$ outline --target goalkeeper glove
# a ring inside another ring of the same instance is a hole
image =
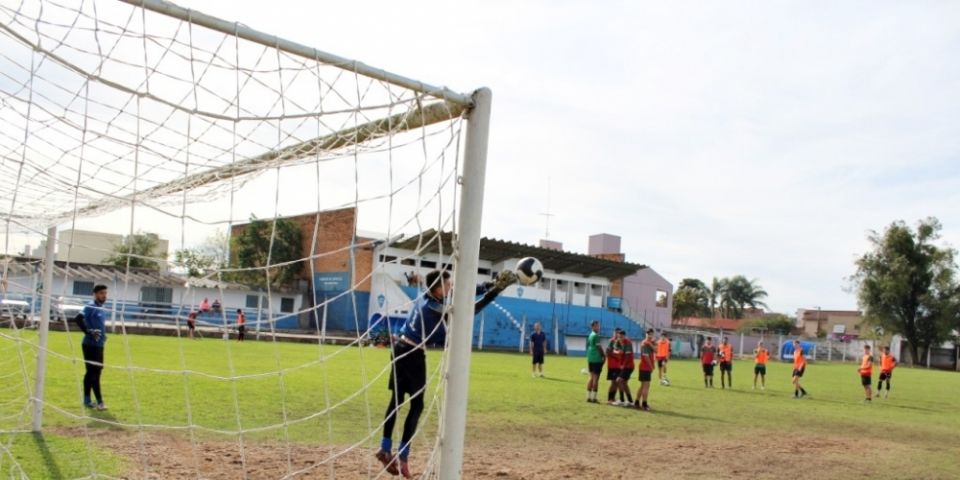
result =
[[[494,282],[494,287],[499,290],[503,290],[510,286],[518,281],[516,274],[512,271],[508,270],[504,270],[499,273],[496,278]]]
[[[100,338],[101,338],[102,334],[101,330],[97,329],[91,329],[87,331],[96,342],[99,342]]]

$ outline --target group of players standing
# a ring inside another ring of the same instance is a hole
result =
[[[666,333],[661,333],[660,340],[654,341],[654,329],[645,330],[645,338],[638,344],[639,358],[635,363],[633,343],[622,329],[616,328],[605,349],[600,346],[599,321],[593,321],[586,345],[589,379],[587,385],[587,402],[598,403],[597,395],[600,376],[605,362],[607,366],[607,379],[610,383],[608,391],[607,403],[614,406],[632,407],[646,411],[650,410],[648,402],[649,390],[654,364],[657,364],[659,383],[664,386],[671,385],[667,376],[667,366],[671,353],[671,340]],[[714,367],[719,366],[722,389],[732,388],[733,348],[727,337],[723,337],[719,345],[714,345],[712,338],[706,337],[698,355],[702,367],[704,388],[713,388]],[[793,368],[790,380],[794,387],[793,398],[800,399],[806,396],[807,392],[800,383],[808,363],[800,340],[793,340]],[[766,367],[770,357],[770,352],[761,340],[753,352],[754,362],[753,389],[765,390]],[[869,345],[865,345],[862,360],[858,370],[865,393],[865,402],[870,402],[873,396],[871,387],[874,358],[871,354]],[[889,395],[892,372],[898,362],[889,352],[889,347],[884,346],[881,361],[881,369],[876,397],[880,398],[884,380],[887,384],[884,398]],[[629,383],[637,362],[639,362],[639,386],[635,400],[631,395]]]
[[[648,401],[650,385],[655,363],[658,369],[658,377],[661,385],[670,385],[666,374],[667,362],[670,355],[670,340],[664,333],[658,341],[654,341],[654,329],[646,330],[644,339],[638,343],[639,358],[635,360],[633,342],[622,329],[616,328],[605,349],[600,345],[598,320],[591,323],[591,332],[587,339],[587,356],[590,379],[587,386],[587,402],[598,403],[597,393],[599,386],[599,379],[605,360],[607,365],[607,380],[611,381],[608,391],[607,403],[616,406],[631,407],[645,411],[651,411]],[[628,383],[637,368],[640,385],[634,400]]]

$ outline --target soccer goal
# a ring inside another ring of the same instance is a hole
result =
[[[378,348],[373,332],[386,326],[386,337],[394,333],[391,320],[409,310],[424,285],[413,280],[436,268],[452,271],[455,286],[476,284],[491,94],[486,88],[464,94],[379,69],[161,0],[24,1],[0,3],[0,204],[3,226],[0,296],[0,474],[20,478],[128,478],[385,478],[391,476],[373,455],[381,441],[392,361],[389,349]],[[474,299],[473,288],[454,288],[446,348],[429,351],[424,413],[411,448],[415,474],[421,478],[461,478]],[[396,255],[393,244],[417,237],[415,250]],[[89,358],[88,346],[99,348],[101,360]],[[102,392],[90,397],[93,374]],[[106,287],[103,304],[93,290]]]

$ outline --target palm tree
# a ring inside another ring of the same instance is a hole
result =
[[[767,297],[767,293],[758,283],[757,279],[749,280],[740,274],[727,280],[726,285],[727,287],[724,293],[725,306],[728,313],[734,318],[742,318],[744,312],[747,307],[753,308],[764,307],[768,306],[761,300]]]
[[[724,278],[718,279],[717,277],[713,277],[710,288],[706,290],[709,300],[709,309],[712,317],[719,317],[724,315],[724,306],[723,302],[725,293],[727,289],[728,279]]]

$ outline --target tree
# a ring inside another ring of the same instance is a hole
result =
[[[792,330],[795,324],[795,319],[786,315],[779,313],[768,313],[760,317],[747,322],[739,328],[741,331],[750,332],[748,331],[757,330],[771,334],[789,334]]]
[[[710,305],[709,290],[703,282],[698,279],[685,278],[680,282],[674,295],[673,310],[673,318],[711,316]]]
[[[723,296],[726,289],[726,279],[718,279],[717,277],[713,277],[710,287],[707,292],[709,296],[709,301],[710,317],[719,317],[723,316]]]
[[[767,292],[758,284],[756,279],[750,280],[740,274],[729,279],[725,279],[725,289],[723,297],[726,310],[726,316],[734,318],[742,318],[746,307],[754,308],[766,307],[768,306],[761,300],[767,297]]]
[[[956,325],[960,306],[960,291],[956,279],[955,250],[945,246],[940,248],[932,243],[939,238],[941,224],[935,217],[928,217],[918,223],[916,231],[911,230],[903,221],[892,222],[882,234],[872,230],[867,237],[873,249],[854,261],[857,269],[851,280],[866,322],[881,327],[887,332],[900,334],[907,340],[912,362],[916,362],[934,346],[948,338],[952,327]]]
[[[159,242],[158,237],[154,234],[145,234],[141,232],[127,236],[125,241],[115,246],[112,254],[105,259],[104,262],[119,268],[139,268],[155,270],[159,270],[160,266],[158,261],[154,259],[155,250]]]
[[[219,231],[207,238],[198,247],[180,249],[175,252],[175,263],[185,271],[189,277],[207,277],[226,267],[229,257],[228,242],[227,238],[223,232]]]
[[[235,253],[238,267],[251,270],[237,271],[234,279],[247,283],[258,284],[264,282],[265,274],[271,285],[281,286],[290,284],[300,273],[303,263],[296,261],[302,258],[301,231],[294,222],[285,219],[261,220],[251,217],[251,221],[236,237],[232,238],[232,249]]]

